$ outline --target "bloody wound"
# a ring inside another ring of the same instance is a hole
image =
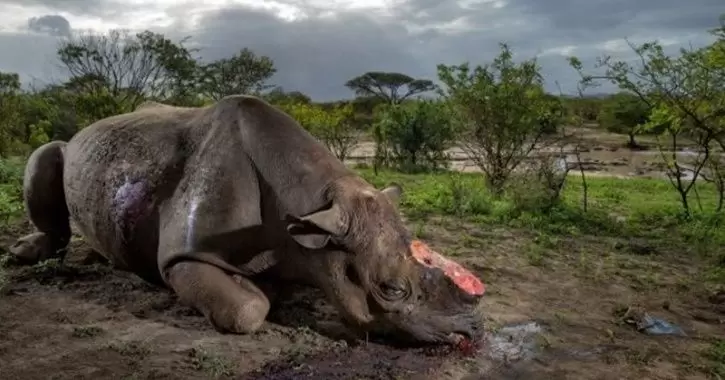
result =
[[[479,296],[483,295],[485,291],[485,285],[474,274],[459,264],[430,249],[426,244],[419,240],[414,240],[411,244],[411,250],[414,258],[424,265],[441,269],[459,288],[472,295]]]

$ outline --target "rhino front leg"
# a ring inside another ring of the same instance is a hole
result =
[[[270,308],[270,303],[266,295],[255,285],[247,279],[239,275],[230,276],[218,267],[200,261],[182,261],[169,268],[168,275],[169,284],[177,294],[181,302],[200,311],[218,331],[242,334],[251,333],[259,329],[265,320]]]

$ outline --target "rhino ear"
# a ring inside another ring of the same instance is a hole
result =
[[[400,199],[402,195],[403,191],[402,187],[399,184],[395,183],[390,183],[392,184],[380,191],[386,195],[389,199],[395,203],[399,202]]]
[[[347,224],[341,209],[338,205],[333,203],[330,207],[325,209],[308,214],[301,217],[289,216],[287,218],[288,222],[287,231],[296,242],[306,248],[311,249],[320,249],[325,247],[333,236],[342,236],[346,231]]]

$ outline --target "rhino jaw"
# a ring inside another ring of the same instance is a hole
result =
[[[485,287],[481,280],[471,272],[456,262],[443,256],[429,248],[428,245],[419,240],[413,240],[411,244],[411,251],[414,258],[426,267],[440,269],[445,275],[451,279],[453,283],[466,293],[475,297],[481,297],[485,292]]]

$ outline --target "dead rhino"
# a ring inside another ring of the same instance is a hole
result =
[[[360,331],[381,331],[418,342],[446,342],[476,335],[482,325],[474,309],[483,293],[483,284],[469,272],[412,239],[393,203],[403,192],[397,184],[380,191],[358,176],[292,118],[259,98],[239,95],[227,97],[207,107],[186,108],[150,103],[132,112],[100,120],[77,133],[69,142],[53,141],[32,152],[24,172],[24,195],[27,214],[39,232],[20,238],[10,250],[18,256],[36,261],[63,255],[71,235],[70,218],[87,243],[117,267],[132,272],[150,282],[170,287],[183,303],[199,310],[219,332],[249,333],[259,329],[268,314],[276,280],[304,283],[319,287],[349,325]]]

